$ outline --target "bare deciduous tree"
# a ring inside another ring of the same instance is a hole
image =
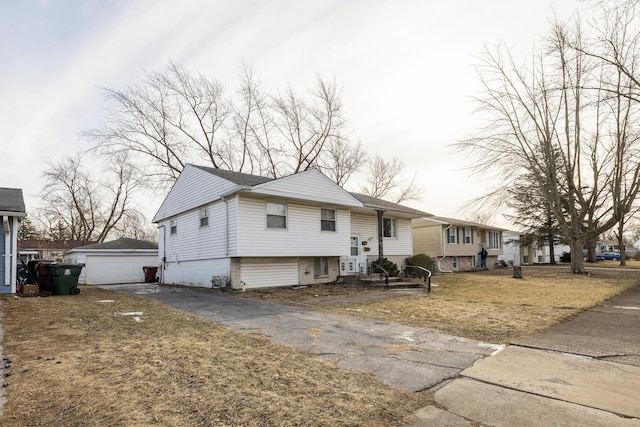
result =
[[[586,41],[580,24],[578,20],[573,26],[555,24],[530,68],[518,65],[507,48],[500,47],[494,51],[485,51],[478,69],[484,88],[484,95],[478,98],[479,109],[488,114],[489,124],[481,135],[461,143],[458,147],[474,153],[478,171],[491,171],[503,183],[494,195],[502,198],[503,203],[509,198],[519,179],[528,175],[531,183],[540,189],[563,235],[571,246],[572,273],[585,273],[582,252],[585,245],[616,225],[629,211],[639,191],[640,157],[638,153],[637,129],[632,127],[637,120],[625,119],[637,116],[637,103],[620,103],[615,99],[633,98],[634,94],[628,76],[624,77],[606,62],[585,53],[591,46]],[[626,52],[626,45],[617,47]]]
[[[129,153],[144,168],[148,175],[165,184],[172,184],[187,163],[205,163],[211,167],[276,177],[298,172],[331,162],[332,149],[346,144],[343,137],[345,123],[340,91],[335,81],[327,81],[317,76],[315,88],[303,96],[290,87],[280,94],[271,95],[262,89],[251,67],[242,64],[240,70],[240,84],[234,98],[226,93],[222,84],[201,74],[195,75],[178,64],[170,63],[167,73],[148,73],[143,81],[122,90],[105,88],[104,92],[113,105],[108,111],[106,122],[101,127],[87,131],[85,135],[94,141],[96,150],[106,156],[124,152]],[[359,167],[360,163],[342,163],[341,177],[349,177],[354,171],[343,170],[348,166]]]
[[[415,174],[409,181],[404,181],[403,173],[405,169],[405,165],[403,161],[397,158],[388,161],[379,156],[376,156],[368,160],[368,171],[366,175],[366,184],[360,187],[360,191],[367,195],[378,198],[387,198],[396,203],[400,203],[409,200],[419,200],[422,189],[415,182]]]
[[[125,156],[115,156],[100,174],[100,178],[89,172],[84,163],[85,159],[80,155],[67,157],[60,161],[49,164],[49,169],[42,174],[47,183],[42,192],[42,204],[40,220],[52,236],[59,238],[66,238],[83,242],[96,241],[101,242],[126,220],[138,220],[141,215],[133,206],[132,196],[140,186],[140,179],[135,169],[126,161]]]

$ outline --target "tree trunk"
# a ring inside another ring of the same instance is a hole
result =
[[[555,242],[553,232],[550,232],[548,236],[549,248],[550,265],[554,265],[556,264],[555,259],[555,251],[554,244]]]
[[[623,235],[624,229],[624,219],[621,219],[618,224],[618,228],[617,237],[619,249],[620,259],[620,266],[626,266],[626,255]]]
[[[572,237],[570,241],[571,255],[571,273],[576,274],[587,274],[586,270],[584,266],[583,257],[584,259],[583,253],[584,241],[582,238]]]

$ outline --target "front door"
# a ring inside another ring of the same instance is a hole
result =
[[[351,236],[350,252],[350,256],[355,257],[359,257],[360,253],[359,252],[360,247],[359,242],[359,236]]]

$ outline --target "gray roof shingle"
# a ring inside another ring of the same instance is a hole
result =
[[[396,211],[414,215],[427,216],[431,216],[431,214],[415,209],[402,205],[394,203],[381,199],[370,196],[364,194],[351,192],[350,194],[361,202],[366,206],[371,207],[384,209],[388,209]]]
[[[120,238],[112,241],[83,246],[75,249],[110,250],[119,250],[152,249],[158,249],[158,244],[156,243],[145,241],[129,238]]]
[[[0,187],[0,211],[11,212],[24,213],[26,212],[25,207],[22,190],[20,189],[4,188]]]
[[[264,177],[260,176],[237,172],[197,165],[192,165],[202,170],[239,185],[244,186],[252,186],[257,185],[273,180],[273,178]]]

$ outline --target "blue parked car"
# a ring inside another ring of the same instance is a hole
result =
[[[614,260],[619,261],[620,259],[620,255],[619,253],[611,252],[605,252],[597,255],[596,256],[596,260]]]

